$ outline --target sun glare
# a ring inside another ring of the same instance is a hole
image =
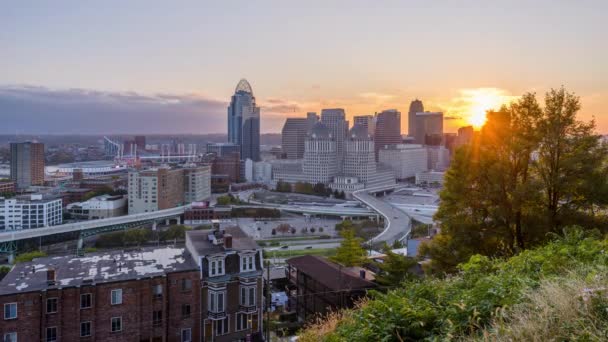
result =
[[[501,106],[509,101],[509,96],[505,96],[501,90],[492,88],[481,88],[479,89],[471,89],[467,91],[467,95],[469,106],[466,118],[470,124],[478,128],[482,126],[486,120],[486,111],[491,110],[498,110]]]

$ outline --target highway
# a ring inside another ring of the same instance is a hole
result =
[[[391,244],[396,240],[402,240],[411,230],[411,219],[408,214],[389,203],[370,194],[370,192],[389,190],[385,186],[384,188],[366,189],[357,191],[353,193],[353,197],[360,201],[384,217],[385,223],[385,229],[379,234],[368,241],[374,244],[384,242]]]

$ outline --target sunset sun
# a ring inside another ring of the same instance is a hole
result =
[[[509,97],[502,94],[502,90],[491,88],[481,88],[477,89],[472,89],[467,91],[467,98],[469,104],[465,118],[469,124],[479,128],[486,122],[486,111],[491,110],[496,110],[500,109],[501,105],[505,104],[509,102]]]

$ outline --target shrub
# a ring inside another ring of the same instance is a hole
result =
[[[36,258],[44,257],[48,254],[42,251],[33,251],[31,252],[23,253],[19,255],[15,258],[15,263],[29,262]]]

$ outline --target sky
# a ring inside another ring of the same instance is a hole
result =
[[[324,108],[345,107],[348,117],[396,108],[402,112],[402,132],[407,132],[407,112],[411,100],[422,99],[426,110],[444,111],[446,132],[476,121],[479,112],[512,100],[527,91],[536,92],[541,100],[548,89],[563,86],[580,96],[582,103],[581,120],[595,119],[599,133],[608,133],[608,1],[515,0],[507,1],[331,1],[206,1],[202,0],[182,1],[55,1],[11,0],[0,2],[0,133],[76,133],[80,134],[171,133],[226,133],[226,106],[240,78],[247,78],[262,109],[262,132],[280,132],[285,117],[295,117]]]

